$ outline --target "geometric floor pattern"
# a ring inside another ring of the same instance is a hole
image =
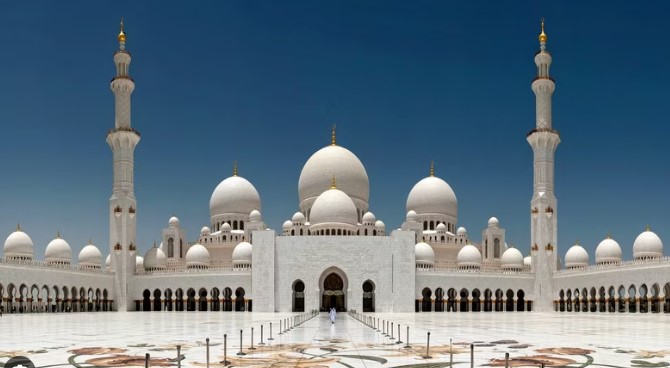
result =
[[[372,317],[394,322],[394,340],[343,313],[339,314],[333,325],[325,312],[289,332],[279,335],[279,320],[295,314],[279,314],[219,312],[135,312],[130,313],[92,313],[5,315],[0,318],[0,367],[14,356],[26,356],[38,367],[144,367],[145,353],[151,354],[150,367],[206,367],[206,338],[210,339],[210,367],[223,367],[223,334],[228,334],[228,361],[232,366],[255,367],[293,367],[310,368],[333,367],[460,367],[467,368],[471,365],[470,350],[474,345],[474,367],[505,367],[505,352],[510,354],[509,367],[538,367],[542,365],[568,367],[670,367],[670,315],[647,314],[549,313],[441,313],[367,314]],[[425,358],[427,332],[431,332],[430,359]],[[246,355],[238,356],[240,328],[244,331],[242,350]],[[254,327],[254,350],[250,350],[250,327]],[[410,327],[410,348],[406,348],[406,326]],[[176,345],[181,345],[182,360],[177,362]],[[397,343],[397,323],[401,325],[401,344]],[[264,327],[264,345],[260,346],[260,325]],[[273,323],[273,340],[269,342],[269,322]]]

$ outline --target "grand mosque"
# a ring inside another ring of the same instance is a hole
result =
[[[134,149],[140,141],[140,133],[131,126],[131,95],[136,85],[128,72],[131,60],[122,23],[114,59],[116,74],[110,83],[115,99],[115,122],[105,138],[113,154],[113,188],[109,203],[109,245],[104,252],[91,242],[81,249],[75,261],[72,247],[59,235],[48,244],[43,258],[35,254],[29,234],[19,227],[7,237],[0,262],[0,295],[5,313],[40,313],[120,311],[296,312],[315,309],[329,309],[386,312],[515,312],[670,313],[670,258],[664,256],[662,240],[647,227],[634,241],[632,260],[623,260],[621,246],[609,236],[599,243],[593,256],[577,243],[568,249],[564,261],[558,258],[558,207],[554,189],[554,153],[561,140],[552,123],[552,95],[556,86],[550,72],[552,57],[548,50],[544,22],[539,37],[539,51],[535,54],[536,76],[531,85],[536,97],[536,124],[526,136],[534,155],[533,165],[534,175],[529,211],[531,242],[522,249],[506,246],[504,223],[492,217],[479,237],[458,224],[458,202],[454,190],[430,168],[429,175],[417,182],[407,196],[405,221],[397,228],[390,228],[369,209],[369,182],[365,166],[353,152],[338,144],[334,129],[330,143],[308,158],[298,179],[299,212],[287,214],[281,230],[269,229],[263,221],[260,195],[252,183],[233,170],[232,175],[216,185],[209,202],[210,222],[203,227],[197,239],[187,239],[178,218],[171,217],[161,235],[162,241],[143,255],[137,252],[136,223],[140,210],[134,192]]]

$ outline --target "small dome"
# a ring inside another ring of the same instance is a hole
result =
[[[228,223],[223,223],[225,224],[221,225],[221,231],[230,231],[231,229],[231,225]]]
[[[409,222],[416,222],[418,216],[416,212],[417,211],[411,210],[406,213],[406,220]]]
[[[656,258],[663,257],[663,245],[661,239],[653,232],[648,229],[637,236],[634,242],[633,249],[633,254],[635,259]]]
[[[459,227],[457,230],[457,235],[461,236],[465,236],[467,235],[467,231],[466,228],[462,227]]]
[[[367,212],[363,215],[362,222],[364,223],[368,223],[373,224],[376,222],[376,218],[374,214],[371,212]]]
[[[457,256],[457,263],[459,267],[471,268],[472,267],[476,268],[481,267],[482,259],[480,251],[473,245],[469,244],[462,247]]]
[[[415,260],[417,265],[433,266],[435,262],[435,254],[433,248],[428,244],[424,242],[420,242],[415,245]]]
[[[524,257],[523,264],[524,262],[524,266],[530,267],[532,263],[532,258],[529,254],[529,256]]]
[[[261,212],[255,209],[254,210],[250,212],[249,216],[250,222],[261,222],[262,220]]]
[[[283,224],[282,226],[283,230],[290,230],[293,226],[293,222],[290,220],[286,220]]]
[[[491,217],[488,221],[488,227],[499,227],[499,220],[495,217]]]
[[[566,252],[565,259],[565,267],[568,269],[572,268],[587,267],[589,264],[589,256],[587,251],[579,244],[575,244]]]
[[[408,196],[406,204],[407,211],[413,210],[418,214],[441,214],[451,216],[456,218],[458,205],[456,195],[448,183],[438,177],[430,176],[421,180],[413,187]]]
[[[12,258],[33,259],[33,243],[30,237],[24,232],[18,229],[9,235],[4,244],[4,257]]]
[[[304,214],[301,212],[297,212],[292,216],[292,220],[291,221],[295,224],[304,224],[306,219],[305,218]]]
[[[105,263],[105,267],[108,268],[111,266],[111,256],[109,253],[108,256],[106,258]]]
[[[143,269],[144,269],[144,258],[141,256],[137,255],[136,258],[136,270]]]
[[[378,229],[385,230],[385,225],[383,221],[379,220],[378,219],[375,223],[375,227]]]
[[[503,269],[519,269],[523,268],[524,263],[524,258],[522,254],[518,249],[514,248],[509,248],[504,251],[501,257],[501,265]]]
[[[165,269],[167,264],[167,258],[165,254],[161,249],[156,247],[152,247],[144,256],[144,266],[145,270],[150,270]]]
[[[100,268],[102,265],[102,255],[100,251],[96,246],[92,244],[88,244],[83,248],[79,254],[78,261],[79,266],[94,268]]]
[[[210,214],[212,218],[218,215],[231,214],[236,214],[249,215],[252,210],[260,210],[261,206],[260,197],[255,187],[245,178],[238,176],[231,176],[222,181],[215,189],[210,199]]]
[[[236,266],[241,265],[250,265],[252,262],[252,244],[247,242],[240,242],[234,249],[232,255],[233,264]]]
[[[209,236],[211,233],[211,231],[209,227],[205,226],[201,228],[201,232],[200,235],[203,236]]]
[[[595,256],[596,262],[597,264],[606,263],[620,263],[622,256],[622,252],[619,244],[615,241],[609,237],[599,243],[596,249]]]
[[[437,232],[446,232],[447,230],[447,228],[445,224],[443,223],[439,223],[435,228]]]
[[[70,264],[72,259],[72,250],[70,246],[63,238],[57,237],[50,242],[47,246],[45,252],[45,261],[48,263],[65,263]]]
[[[335,188],[327,190],[317,197],[312,206],[310,217],[310,221],[312,225],[325,224],[323,223],[358,225],[358,216],[356,206],[350,197],[344,192]]]
[[[211,263],[210,256],[209,252],[202,244],[196,243],[189,248],[186,254],[186,263],[187,267],[207,267]]]
[[[173,216],[169,219],[168,223],[169,227],[179,227],[180,223],[180,222],[178,218],[174,216]]]

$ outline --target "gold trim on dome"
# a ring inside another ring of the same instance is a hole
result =
[[[334,123],[331,128],[331,145],[337,145],[336,142],[336,126]]]
[[[234,161],[233,174],[233,176],[238,176],[238,170],[237,161]]]
[[[434,162],[435,161],[431,160],[430,167],[430,176],[433,177],[434,177],[435,172],[434,167]]]
[[[337,189],[336,179],[334,175],[332,178],[331,187],[329,188],[333,189]]]

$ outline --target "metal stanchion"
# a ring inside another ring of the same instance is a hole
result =
[[[227,360],[227,334],[224,334],[224,360],[219,363],[224,364],[222,365],[227,366],[231,363],[228,361]]]
[[[282,333],[283,330],[282,329],[282,320],[280,320],[280,330],[279,335],[282,335],[283,331]]]
[[[505,368],[509,368],[509,353],[506,353],[505,356]]]
[[[256,347],[255,349],[253,345],[254,333],[254,329],[252,326],[251,331],[250,348],[247,350],[256,350]]]
[[[208,338],[206,338],[206,367],[209,368],[210,364],[210,342],[209,344],[210,339]]]
[[[406,345],[403,347],[406,349],[412,348],[411,347],[409,343],[409,326],[407,326],[406,339]]]
[[[471,355],[470,353],[471,365],[470,363],[471,368],[474,368],[474,344],[470,344]]]
[[[243,335],[243,331],[241,328],[240,333],[240,349],[238,353],[237,354],[238,356],[242,356],[246,355],[243,351],[243,341],[242,339]]]
[[[450,366],[453,366],[453,353],[452,342],[452,338],[450,338],[450,346],[449,344],[450,348],[449,347],[450,354]]]
[[[396,344],[402,344],[401,338],[400,325],[400,324],[397,325],[398,333],[398,341],[397,339]]]
[[[393,340],[395,340],[394,335],[394,324],[395,323],[391,322],[391,335],[390,339]]]
[[[181,349],[181,345],[178,345],[176,346],[177,350],[177,358],[178,368],[181,368],[181,352],[180,354]]]
[[[272,322],[269,323],[270,329],[270,338],[269,336],[268,341],[270,341],[274,340],[272,336]]]
[[[430,359],[433,358],[429,355],[430,337],[431,332],[427,332],[427,340],[426,351],[426,355],[422,358],[426,359]]]
[[[262,324],[261,327],[261,334],[260,343],[257,345],[261,346],[266,344],[263,341],[263,332],[264,328]]]
[[[145,355],[145,368],[149,368],[150,355],[151,354],[147,353]]]

